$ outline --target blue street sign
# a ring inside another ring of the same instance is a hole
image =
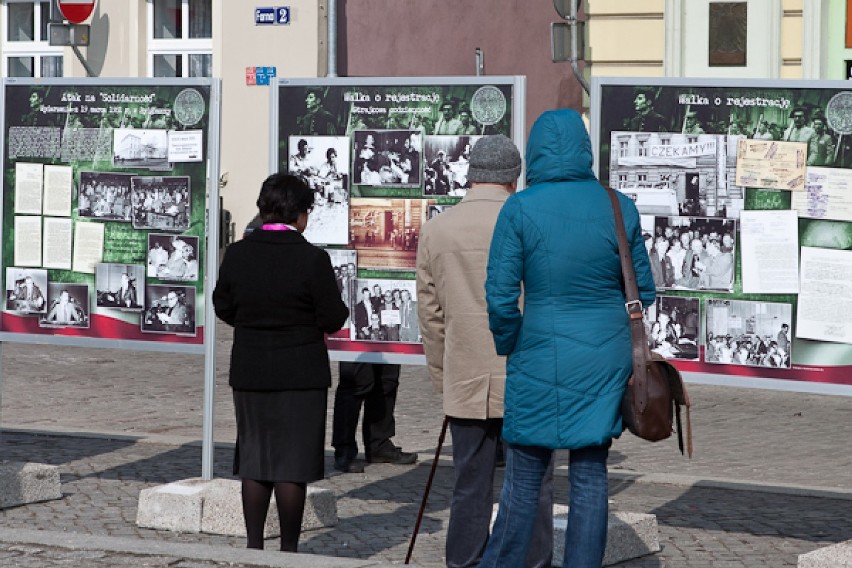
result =
[[[272,25],[276,24],[276,17],[275,8],[271,7],[260,7],[255,9],[255,25]]]
[[[277,73],[277,68],[274,66],[269,66],[265,67],[255,67],[256,85],[269,85],[271,78],[276,77]]]
[[[276,15],[276,24],[283,25],[290,25],[290,9],[289,5],[284,7],[275,7]]]

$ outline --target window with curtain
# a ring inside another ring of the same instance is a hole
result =
[[[212,77],[212,0],[148,0],[149,38],[149,75],[155,77]]]
[[[50,12],[50,1],[41,1],[3,0],[0,6],[0,21],[5,29],[0,44],[4,77],[63,77],[63,47],[49,45],[48,28]]]

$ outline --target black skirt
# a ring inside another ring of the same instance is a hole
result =
[[[235,452],[233,473],[241,478],[263,481],[279,482],[283,481],[305,483],[316,481],[324,478],[324,447],[328,388],[265,392],[234,390],[233,395],[237,425],[237,442]]]

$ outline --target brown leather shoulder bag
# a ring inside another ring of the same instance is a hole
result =
[[[643,319],[643,308],[640,301],[630,249],[627,239],[621,209],[616,192],[610,188],[605,188],[611,200],[615,218],[615,225],[627,301],[625,305],[630,323],[633,358],[633,371],[622,399],[621,410],[625,427],[637,436],[648,441],[659,441],[669,438],[673,431],[673,423],[676,418],[679,449],[684,454],[683,428],[681,422],[681,407],[685,407],[686,427],[686,452],[691,459],[693,451],[690,410],[691,404],[679,370],[658,354],[649,351]]]

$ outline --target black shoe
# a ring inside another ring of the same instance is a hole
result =
[[[334,457],[334,469],[335,469],[344,473],[364,473],[364,466],[362,462],[343,457]]]
[[[402,451],[399,447],[392,446],[389,448],[372,454],[367,457],[367,461],[370,463],[387,463],[397,465],[410,465],[415,463],[418,457],[416,453]]]

